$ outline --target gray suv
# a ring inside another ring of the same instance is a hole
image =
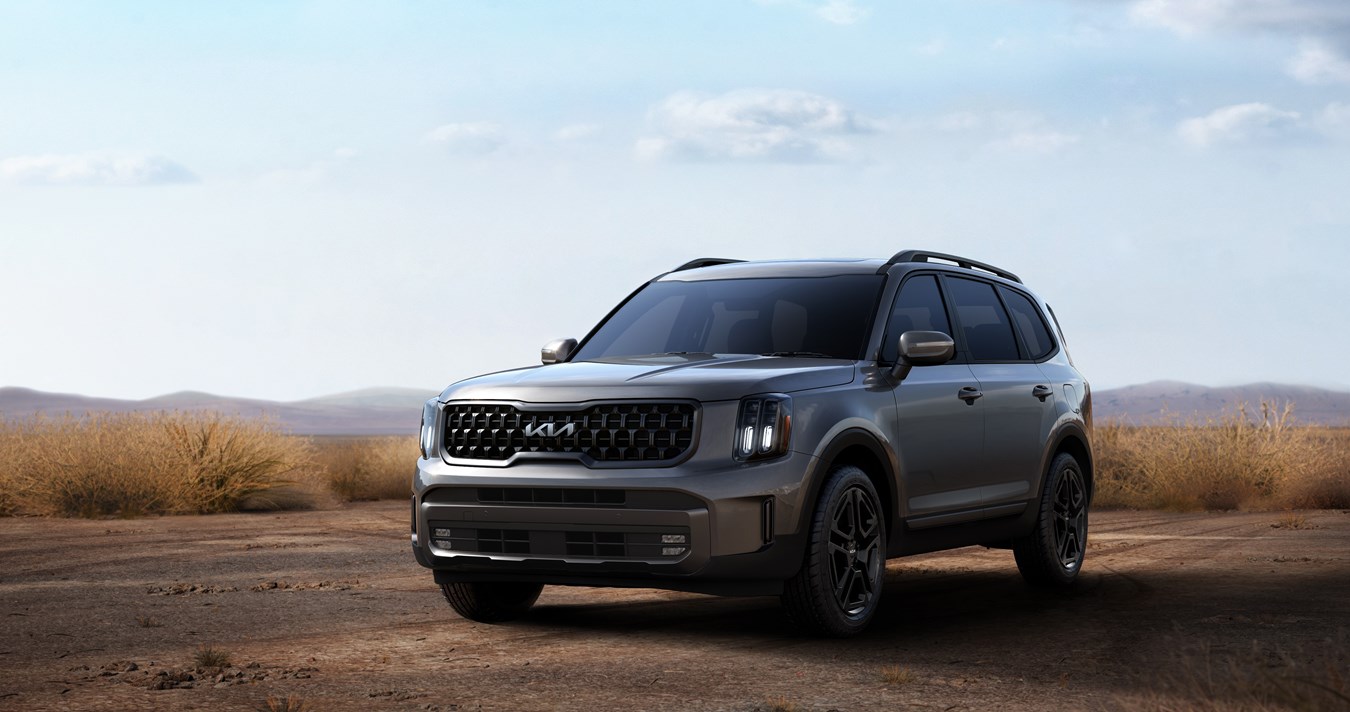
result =
[[[1008,271],[959,256],[907,250],[887,260],[745,261],[698,259],[648,281],[609,313],[582,341],[553,341],[542,350],[542,365],[479,376],[455,383],[425,405],[412,509],[412,547],[418,562],[431,569],[454,611],[483,623],[508,620],[526,612],[546,585],[644,587],[732,595],[778,595],[798,624],[815,633],[842,637],[862,631],[877,610],[888,558],[974,545],[1011,549],[1022,576],[1033,585],[1063,587],[1073,583],[1084,560],[1093,469],[1089,387],[1070,359],[1054,312]]]

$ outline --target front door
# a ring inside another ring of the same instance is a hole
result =
[[[892,439],[900,462],[901,499],[911,528],[948,523],[962,512],[980,507],[982,483],[979,479],[984,431],[983,408],[979,400],[962,400],[962,388],[975,389],[979,384],[967,363],[952,362],[945,365],[914,367],[894,391],[898,415]],[[898,339],[904,331],[919,330],[953,334],[936,275],[922,273],[910,275],[900,287],[890,314],[881,361],[890,365],[898,359]]]

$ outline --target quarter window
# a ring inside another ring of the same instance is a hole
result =
[[[999,300],[992,285],[985,282],[951,276],[946,281],[954,311],[971,359],[975,361],[1017,361],[1020,357],[1015,336],[1007,314]]]
[[[1032,360],[1040,360],[1054,351],[1055,345],[1043,318],[1035,304],[1024,295],[1001,286],[999,290]]]

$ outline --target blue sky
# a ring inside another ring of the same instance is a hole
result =
[[[185,389],[287,400],[381,384],[435,388],[475,373],[536,362],[538,346],[553,337],[582,334],[637,283],[692,257],[884,256],[912,246],[966,254],[1018,272],[1057,308],[1077,362],[1099,389],[1165,378],[1219,385],[1267,380],[1350,388],[1342,365],[1350,347],[1344,273],[1350,266],[1350,4],[1334,0],[970,0],[915,2],[725,0],[670,3],[144,3],[0,2],[0,384],[138,398]]]

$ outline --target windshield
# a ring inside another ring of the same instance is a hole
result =
[[[860,360],[883,279],[880,275],[842,275],[838,276],[657,282],[650,284],[628,301],[582,346],[574,360],[591,360],[608,357],[672,353],[711,353],[810,356]]]

